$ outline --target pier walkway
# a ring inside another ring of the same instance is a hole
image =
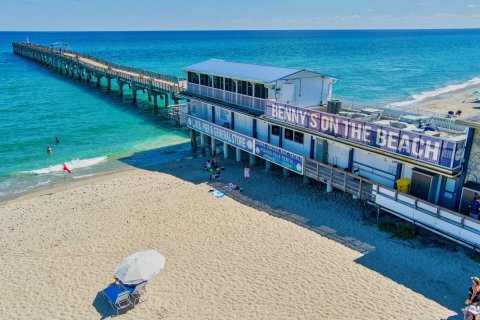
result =
[[[116,64],[99,58],[77,52],[68,50],[60,50],[53,48],[25,42],[12,42],[13,53],[43,64],[65,74],[80,78],[85,78],[89,83],[94,77],[98,88],[103,77],[107,80],[107,89],[111,90],[112,86],[111,81],[116,80],[121,96],[124,92],[124,85],[128,85],[132,92],[134,102],[136,102],[138,89],[148,93],[148,101],[154,101],[154,107],[158,107],[158,99],[164,99],[164,104],[167,108],[169,104],[169,98],[174,101],[174,105],[177,105],[180,98],[176,95],[185,90],[186,82],[181,78],[150,71],[133,67]]]

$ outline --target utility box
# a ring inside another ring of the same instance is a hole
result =
[[[439,175],[430,172],[419,168],[412,168],[412,176],[410,188],[410,194],[416,197],[427,201],[432,203],[436,203],[436,196],[439,178]]]
[[[459,212],[468,215],[470,211],[468,207],[470,203],[474,198],[475,194],[480,194],[480,184],[470,181],[469,181],[463,186],[462,191],[460,203]]]
[[[333,114],[337,114],[340,112],[342,103],[338,100],[329,100],[327,104],[327,112]]]

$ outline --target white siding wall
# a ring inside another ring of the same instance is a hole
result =
[[[262,141],[267,142],[268,142],[268,133],[269,127],[267,123],[267,122],[257,119],[257,138]]]
[[[284,135],[282,140],[283,148],[287,150],[302,156],[309,157],[310,155],[311,135],[309,134],[305,134],[304,132],[304,140],[303,144],[297,143],[297,142],[285,139],[285,135]],[[284,133],[284,128],[283,130],[283,135]]]
[[[234,129],[235,131],[249,136],[253,136],[253,118],[242,114],[236,113],[235,112],[234,119]]]
[[[353,160],[353,169],[358,168],[359,170],[358,174],[361,176],[371,180],[389,187],[393,187],[394,185],[397,166],[393,159],[386,157],[367,151],[359,149],[354,149]]]
[[[231,128],[231,111],[226,109],[221,109],[223,108],[216,107],[215,110],[216,116],[215,121],[216,119],[215,123],[220,126],[224,126],[230,128]]]
[[[209,120],[210,121],[208,106],[206,104],[198,102],[197,102],[193,100],[189,103],[189,108],[191,115],[205,120]]]
[[[331,85],[332,79],[319,76],[312,77],[312,74],[303,72],[294,75],[290,78],[283,79],[277,82],[277,88],[281,89],[277,93],[277,98],[279,102],[292,104],[304,107],[316,106],[322,103],[325,104],[331,96]],[[287,83],[292,83],[295,87],[295,96],[293,101],[285,101],[284,96],[282,93],[282,86]]]
[[[346,146],[335,142],[328,142],[328,164],[335,165],[339,168],[345,169],[348,168],[349,154],[351,147]]]
[[[270,135],[270,142],[273,146],[274,145],[278,146],[279,144],[279,136],[278,136],[271,134]],[[282,133],[281,133],[283,136],[284,132],[283,134],[283,130],[282,128]],[[271,127],[268,129],[271,130]]]

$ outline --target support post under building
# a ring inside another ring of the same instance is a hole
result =
[[[229,146],[225,141],[223,144],[223,149],[224,159],[228,159],[229,155]]]
[[[242,158],[242,153],[241,149],[237,147],[236,150],[236,160],[237,162],[241,162]]]
[[[215,138],[211,137],[211,154],[212,156],[216,155],[216,142]]]
[[[204,150],[205,148],[206,143],[205,141],[206,139],[204,138],[206,138],[204,133],[200,133],[200,139],[201,149]]]
[[[249,165],[252,166],[250,167],[255,166],[256,158],[254,154],[249,154]]]

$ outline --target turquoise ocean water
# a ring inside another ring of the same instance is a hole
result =
[[[188,151],[186,131],[173,126],[157,114],[145,98],[135,108],[129,95],[122,99],[117,92],[108,93],[104,88],[98,90],[92,85],[60,75],[44,67],[12,54],[11,42],[27,40],[46,45],[58,41],[68,42],[73,50],[88,53],[112,61],[183,77],[182,67],[210,58],[291,67],[303,67],[339,77],[343,79],[334,85],[334,95],[356,99],[395,102],[418,100],[440,94],[461,86],[480,84],[480,30],[405,30],[401,31],[230,31],[208,32],[71,32],[67,33],[29,32],[0,32],[0,200],[37,187],[63,182],[63,174],[59,164],[66,162],[75,172],[69,179],[87,176],[115,167],[117,158],[142,150],[172,146],[164,152],[153,153],[148,160],[168,160],[185,155]],[[47,145],[52,145],[53,153],[50,157],[46,152]],[[60,144],[55,144],[56,135],[60,140]]]

